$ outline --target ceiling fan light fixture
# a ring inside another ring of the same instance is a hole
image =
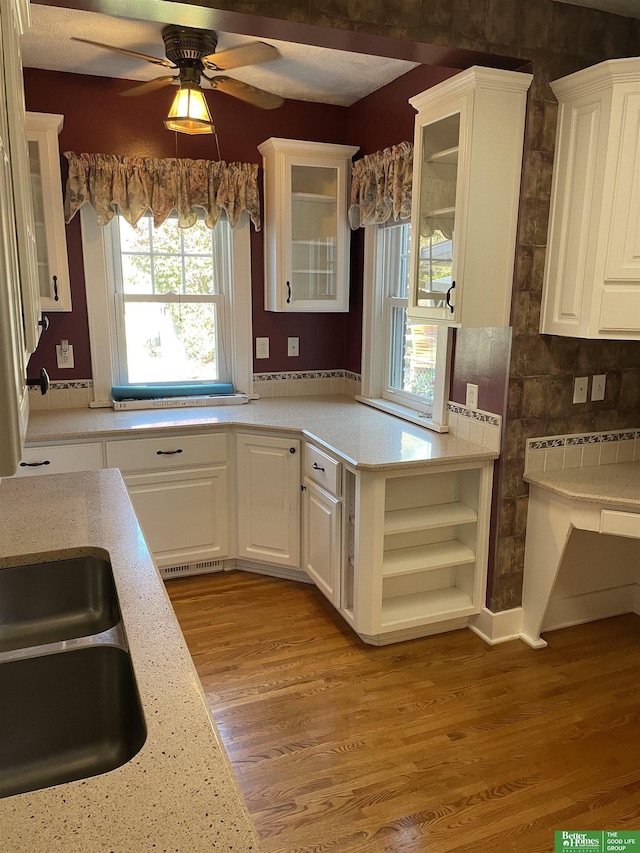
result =
[[[167,129],[192,135],[199,134],[213,134],[215,128],[203,93],[198,87],[191,85],[182,85],[178,91],[174,99],[164,124]]]

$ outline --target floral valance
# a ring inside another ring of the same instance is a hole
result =
[[[65,218],[68,223],[87,201],[95,207],[99,225],[106,226],[118,211],[133,226],[149,211],[153,214],[155,226],[162,224],[173,211],[177,211],[179,227],[192,227],[198,219],[198,209],[205,210],[205,223],[213,229],[224,210],[231,226],[236,225],[243,210],[248,212],[256,230],[260,230],[259,196],[257,179],[258,165],[247,163],[169,158],[165,159],[124,157],[104,154],[80,154],[65,152],[69,167],[65,196]]]
[[[365,225],[382,224],[390,220],[394,221],[410,219],[411,214],[411,198],[413,163],[413,144],[405,141],[386,149],[367,155],[352,164],[351,204],[349,218],[352,230]]]

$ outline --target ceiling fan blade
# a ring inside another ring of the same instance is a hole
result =
[[[216,70],[228,70],[247,65],[258,64],[273,60],[280,56],[279,51],[271,45],[263,42],[252,42],[241,46],[217,53],[211,54],[202,58],[203,64],[207,67]]]
[[[164,58],[159,58],[118,47],[90,40],[77,37],[71,37],[71,39],[77,41],[96,46],[120,53],[135,58],[140,59],[169,68],[174,68],[175,66],[168,60]]]
[[[284,102],[283,98],[235,79],[222,76],[207,78],[214,88],[224,93],[249,103],[263,109],[274,109],[280,107]]]
[[[121,96],[126,97],[135,97],[147,94],[170,84],[179,79],[177,76],[162,76],[146,82],[140,85],[124,91],[120,93]]]

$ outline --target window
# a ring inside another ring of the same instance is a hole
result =
[[[213,231],[200,222],[190,229],[180,229],[172,217],[156,229],[151,218],[144,217],[134,229],[119,215],[106,227],[99,227],[93,208],[85,204],[81,213],[95,405],[109,405],[112,384],[159,383],[173,384],[224,381],[232,382],[237,390],[252,395],[250,241],[248,215],[244,215],[233,230],[223,215]]]
[[[230,229],[225,219],[221,220],[213,231],[200,222],[188,229],[179,229],[176,218],[170,217],[161,227],[155,227],[151,217],[144,217],[134,229],[121,215],[110,231],[113,259],[119,378],[117,384],[142,383],[167,383],[228,381],[229,368],[225,345],[225,260],[228,256]]]
[[[449,359],[448,328],[414,321],[407,316],[410,233],[410,223],[366,227],[366,243],[363,347],[363,400],[437,430],[445,423],[444,412]]]

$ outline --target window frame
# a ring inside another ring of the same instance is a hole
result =
[[[385,291],[389,265],[393,262],[384,248],[383,229],[396,227],[405,223],[401,222],[387,225],[370,225],[364,227],[363,313],[362,370],[361,394],[355,399],[437,432],[448,432],[446,411],[451,361],[452,339],[449,327],[435,323],[438,327],[433,407],[432,414],[425,414],[419,397],[398,389],[390,389],[388,380],[391,340],[391,322],[387,322],[387,307],[408,305],[408,300],[398,297],[387,297]]]
[[[80,211],[91,354],[93,374],[93,407],[107,407],[112,405],[111,387],[118,383],[122,345],[118,338],[116,276],[115,242],[108,229],[118,229],[116,218],[107,226],[99,226],[95,210],[87,203]],[[225,281],[223,298],[225,303],[221,318],[221,334],[227,343],[228,371],[236,391],[253,398],[252,326],[251,311],[251,257],[249,216],[244,212],[235,228],[230,229],[231,238],[228,252],[221,248],[219,257],[220,271]]]

